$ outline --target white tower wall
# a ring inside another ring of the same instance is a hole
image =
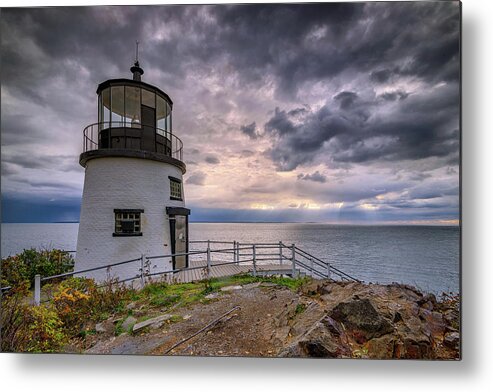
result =
[[[170,200],[170,176],[182,180],[182,171],[173,165],[148,159],[121,157],[102,157],[86,161],[85,175],[75,267],[76,271],[137,258],[144,254],[149,256],[171,254],[170,223],[165,207],[184,207],[185,203],[182,186],[182,200]],[[113,236],[115,229],[115,209],[142,209],[141,218],[141,228],[142,236]],[[140,261],[119,266],[113,267],[108,272],[104,269],[79,275],[101,281],[106,280],[110,277],[117,277],[122,280],[139,275]],[[172,258],[151,260],[150,273],[172,270]]]

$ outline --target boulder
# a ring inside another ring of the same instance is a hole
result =
[[[342,302],[333,308],[330,315],[333,319],[342,323],[351,333],[358,343],[363,343],[368,340],[385,335],[394,331],[394,329],[390,323],[378,313],[368,299],[354,299],[348,302]]]
[[[128,331],[137,321],[137,319],[136,318],[132,316],[128,316],[123,322],[121,326],[124,331]]]
[[[243,286],[244,289],[250,289],[259,287],[261,284],[261,282],[252,282],[254,283],[250,283]]]
[[[238,290],[241,290],[243,287],[239,285],[232,285],[230,286],[226,286],[221,288],[221,291],[226,292]]]
[[[398,340],[395,344],[394,351],[394,358],[411,359],[433,359],[434,357],[431,341],[424,336],[418,340],[415,336],[408,336]]]
[[[433,310],[437,305],[437,301],[435,295],[433,294],[427,294],[420,298],[417,302],[417,304],[422,307],[424,307],[429,310]]]
[[[342,331],[337,327],[331,330],[337,330],[338,335],[333,334],[328,326],[336,322],[326,317],[316,323],[312,328],[286,348],[280,352],[279,356],[288,357],[321,357],[326,358],[349,357],[351,353],[350,347],[340,339],[340,334]]]
[[[302,294],[309,296],[322,295],[329,294],[331,290],[327,283],[322,281],[313,280],[308,283],[303,285],[300,290]]]
[[[448,347],[455,350],[458,350],[460,345],[460,334],[457,332],[447,332],[444,337],[443,344]]]
[[[391,334],[388,334],[381,337],[372,339],[368,341],[366,345],[368,356],[369,358],[380,359],[390,359],[394,358],[394,347],[397,339],[395,335]]]
[[[158,326],[162,325],[163,322],[172,318],[172,314],[165,314],[160,316],[159,316],[134,324],[132,330],[135,333],[147,327],[156,325],[156,329]]]
[[[420,312],[419,318],[424,322],[423,329],[424,330],[434,337],[443,335],[446,328],[446,324],[444,321],[441,313],[432,311],[422,308]]]
[[[106,331],[106,329],[103,323],[97,323],[95,326],[95,331],[98,333],[105,333]]]
[[[453,309],[447,309],[443,314],[444,321],[450,326],[454,328],[454,329],[458,329],[460,320],[459,313],[457,310]]]

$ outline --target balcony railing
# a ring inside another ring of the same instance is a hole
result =
[[[147,151],[164,154],[178,160],[183,161],[183,144],[181,140],[170,132],[159,128],[138,124],[130,127],[126,124],[122,122],[102,122],[89,125],[83,130],[83,152],[107,149],[121,149]]]

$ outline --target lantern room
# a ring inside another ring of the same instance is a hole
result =
[[[133,73],[133,79],[110,79],[100,84],[97,89],[98,101],[98,122],[87,127],[84,132],[84,152],[99,150],[129,150],[154,153],[182,160],[182,141],[172,134],[172,109],[173,103],[169,96],[159,88],[141,81],[141,76],[144,72],[137,61],[131,69]]]

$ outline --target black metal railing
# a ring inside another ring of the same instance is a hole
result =
[[[147,151],[164,154],[178,160],[183,161],[183,144],[181,140],[170,132],[156,127],[143,125],[139,123],[130,125],[127,123],[114,121],[112,122],[101,122],[88,125],[83,132],[83,152],[105,149],[121,149]]]
[[[180,253],[147,256],[143,254],[139,257],[106,265],[43,277],[36,274],[34,282],[34,304],[41,304],[41,284],[56,279],[61,279],[84,274],[90,272],[105,270],[109,277],[111,268],[133,263],[135,264],[135,275],[118,280],[119,284],[129,281],[140,281],[142,288],[151,277],[160,276],[168,276],[180,272],[199,270],[204,271],[203,279],[210,278],[212,269],[221,266],[246,264],[252,267],[251,272],[255,277],[259,274],[280,274],[294,277],[307,275],[317,278],[358,282],[360,281],[323,260],[301,249],[294,244],[287,245],[282,242],[274,243],[247,243],[204,240],[206,241],[189,241],[191,245],[206,245],[205,249],[196,249]],[[178,256],[189,256],[203,262],[184,268],[167,270],[151,273],[145,266],[152,260],[169,260]],[[11,287],[2,287],[1,291],[8,291]],[[262,270],[262,266],[268,266],[271,270]],[[216,250],[213,245],[220,245]],[[104,283],[100,286],[104,286],[110,283]],[[220,256],[213,259],[213,255]]]

